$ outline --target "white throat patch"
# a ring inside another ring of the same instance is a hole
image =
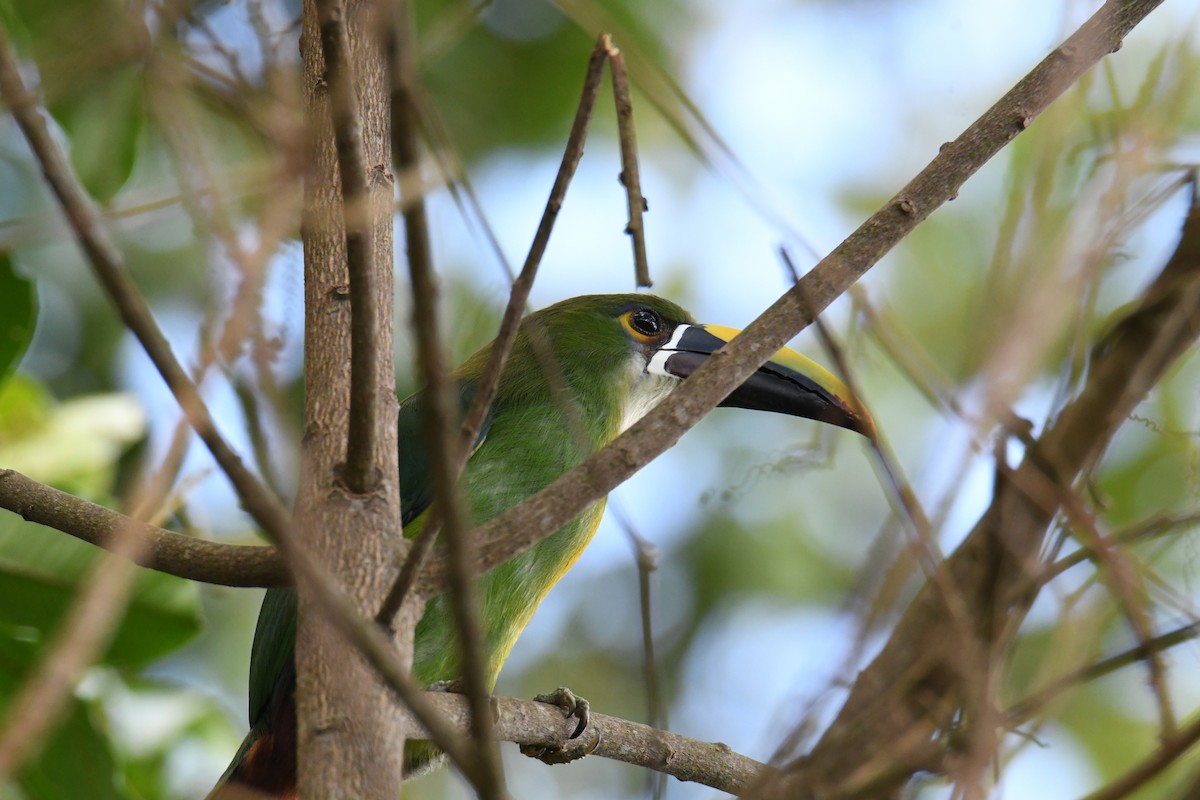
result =
[[[633,353],[628,363],[630,386],[623,408],[619,432],[623,432],[633,425],[670,394],[682,380],[668,374],[658,374],[650,372],[646,359],[639,354]]]

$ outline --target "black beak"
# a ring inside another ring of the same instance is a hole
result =
[[[852,430],[870,438],[875,436],[874,424],[870,417],[841,381],[811,360],[789,348],[783,348],[718,405],[774,412],[811,419]],[[669,342],[655,353],[647,366],[648,372],[687,378],[714,352],[722,347],[740,332],[735,329],[708,325],[679,325]]]

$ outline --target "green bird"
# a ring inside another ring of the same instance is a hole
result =
[[[661,402],[668,402],[672,391],[739,331],[695,322],[683,308],[650,294],[586,295],[566,300],[528,316],[522,323],[494,399],[461,480],[461,489],[474,524],[483,524],[538,492],[609,442]],[[296,797],[296,741],[294,653],[297,599],[293,589],[272,589],[263,600],[251,656],[249,702],[251,730],[212,798],[221,797],[222,787],[246,786],[272,797]],[[487,686],[493,687],[504,661],[543,598],[576,561],[596,531],[605,503],[603,498],[530,550],[487,572],[479,580]],[[720,404],[811,418],[873,437],[872,420],[839,380],[807,358],[785,347]],[[422,527],[431,498],[424,438],[421,434],[423,395],[418,392],[402,402],[399,412],[400,474],[404,535],[412,538]],[[424,686],[460,677],[458,641],[446,597],[431,598],[416,629],[413,674]],[[452,373],[464,416],[491,351],[488,344]],[[428,742],[410,742],[405,754],[405,772],[411,775],[428,765],[438,753]]]

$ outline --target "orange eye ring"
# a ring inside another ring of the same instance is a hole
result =
[[[659,314],[650,309],[644,308],[637,308],[621,315],[620,320],[626,331],[636,340],[643,343],[650,343],[658,341],[666,329],[666,324]]]

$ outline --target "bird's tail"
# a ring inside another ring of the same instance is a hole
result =
[[[225,773],[205,800],[298,800],[296,753],[296,731],[294,713],[291,720],[274,720],[277,724],[270,727],[259,725],[251,729]],[[289,702],[284,707],[293,707]]]

